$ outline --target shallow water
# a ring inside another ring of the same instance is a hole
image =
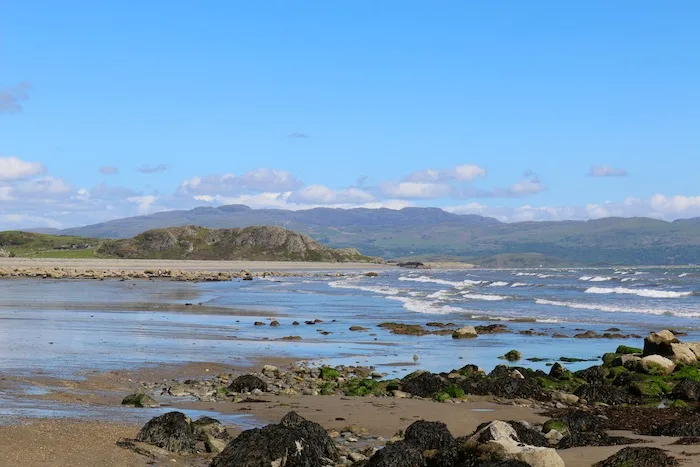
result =
[[[23,279],[0,281],[0,366],[4,375],[79,378],[88,373],[173,363],[216,362],[236,366],[250,358],[283,357],[324,360],[331,364],[371,364],[397,377],[417,369],[445,371],[471,363],[489,370],[503,361],[497,358],[514,347],[527,358],[596,358],[620,344],[641,346],[641,339],[551,339],[554,332],[570,336],[588,329],[601,333],[614,325],[627,334],[670,328],[689,332],[683,340],[700,340],[700,268],[660,268],[656,269],[605,269],[413,271],[405,270],[383,271],[379,277],[364,276],[293,278],[201,284],[149,281],[59,281]],[[386,321],[421,324],[437,321],[474,325],[504,322],[514,333],[479,336],[471,340],[454,340],[447,336],[397,336],[375,326]],[[74,406],[47,401],[23,401],[6,394],[0,396],[0,416],[94,416],[99,409]],[[216,306],[218,311],[190,313],[168,309],[169,304],[201,303]],[[548,336],[523,336],[517,332],[530,329],[546,332]],[[280,327],[254,326],[255,321],[267,322],[277,318]],[[522,361],[519,365],[547,369],[546,363]],[[254,311],[254,316],[236,316],[235,309]],[[348,328],[356,324],[371,330],[351,333]],[[589,367],[593,362],[569,364],[570,369]],[[279,341],[286,336],[302,336],[302,341]],[[317,319],[324,321],[310,326],[303,323]],[[114,408],[119,414],[130,414],[122,408]],[[231,313],[220,312],[223,306],[232,309]],[[516,322],[525,318],[536,322]]]

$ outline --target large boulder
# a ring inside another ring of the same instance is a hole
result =
[[[675,458],[669,456],[662,449],[649,447],[628,447],[622,449],[612,456],[596,464],[595,467],[673,467],[679,465]]]
[[[454,444],[455,440],[445,424],[441,422],[433,422],[420,420],[415,422],[408,427],[405,432],[404,441],[417,447],[420,451],[437,450],[448,447]]]
[[[284,423],[269,425],[260,429],[254,429],[245,431],[227,445],[223,451],[212,460],[211,467],[320,467],[337,462],[339,458],[336,448],[329,436],[321,426],[306,420],[296,414],[283,418]]]
[[[252,375],[243,375],[238,377],[228,386],[228,390],[239,393],[244,393],[251,392],[256,389],[265,392],[268,390],[268,386],[263,380],[256,376]]]
[[[580,398],[585,400],[589,403],[599,402],[609,405],[617,405],[631,402],[630,401],[630,397],[623,391],[615,386],[602,384],[583,384],[577,388],[574,394]]]
[[[193,453],[195,450],[196,437],[189,420],[182,412],[170,412],[152,419],[138,432],[136,439],[137,441],[149,444],[177,453]]]
[[[402,383],[402,391],[415,396],[428,398],[439,392],[444,390],[448,386],[443,377],[427,372],[413,376],[409,375],[409,377],[405,378]]]
[[[507,459],[523,462],[532,467],[564,467],[564,462],[554,449],[543,447],[537,447],[524,444],[520,440],[516,431],[509,423],[497,420],[487,424],[480,429],[473,435],[469,439],[469,443],[473,444],[486,445],[485,447],[499,453]]]
[[[697,356],[693,350],[694,346],[690,344],[680,343],[671,343],[671,355],[668,357],[676,363],[681,364],[695,364],[698,360]]]
[[[207,452],[214,453],[219,453],[227,446],[230,436],[222,424],[217,420],[213,418],[204,416],[191,423],[195,435],[199,440],[203,441]]]
[[[676,385],[673,390],[671,395],[673,399],[678,399],[686,401],[700,401],[700,382],[694,381],[689,379],[685,379]]]
[[[654,375],[667,375],[672,373],[676,367],[676,364],[671,360],[660,355],[650,355],[643,357],[640,363],[642,368],[646,373]]]

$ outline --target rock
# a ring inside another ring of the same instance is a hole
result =
[[[245,431],[235,439],[229,443],[223,451],[212,460],[211,467],[229,467],[234,466],[257,467],[322,467],[339,461],[340,457],[334,443],[323,428],[317,424],[307,421],[295,413],[289,413],[280,424],[269,425],[261,429],[254,429]]]
[[[401,441],[386,446],[374,454],[365,465],[368,467],[422,467],[426,466],[426,461],[421,452],[411,444]]]
[[[402,390],[407,393],[420,397],[428,398],[439,392],[443,391],[447,387],[447,383],[439,375],[435,375],[430,373],[425,372],[419,374],[416,376],[408,375],[402,382]]]
[[[700,415],[695,414],[691,414],[654,429],[651,434],[655,436],[672,436],[677,437],[700,436]]]
[[[579,432],[584,432],[601,431],[608,428],[606,421],[592,413],[582,410],[576,409],[564,413],[559,419],[566,424],[570,431]]]
[[[453,445],[455,440],[444,423],[440,422],[431,422],[422,420],[415,422],[408,427],[405,432],[404,441],[417,447],[420,451],[435,450],[439,450]]]
[[[163,458],[172,454],[165,449],[145,443],[134,440],[121,438],[123,439],[118,440],[116,444],[120,447],[131,450],[137,454],[153,459]]]
[[[204,442],[206,451],[212,453],[220,453],[226,446],[230,438],[229,434],[220,422],[213,418],[204,416],[191,423],[195,435],[198,439]]]
[[[571,405],[577,404],[579,402],[580,398],[574,394],[570,394],[561,392],[554,392],[552,395],[552,400],[560,402]]]
[[[623,354],[616,358],[610,365],[614,367],[617,366],[621,366],[631,371],[635,371],[639,369],[641,365],[642,358],[638,356],[634,355],[627,354]]]
[[[514,362],[519,360],[522,359],[522,353],[516,350],[511,350],[504,355],[498,358],[504,359],[511,362]]]
[[[674,362],[660,355],[650,355],[642,358],[641,362],[641,366],[644,370],[646,372],[653,375],[667,375],[673,372],[676,366]]]
[[[366,456],[360,453],[355,452],[351,452],[348,454],[348,458],[354,463],[362,462],[367,460]]]
[[[256,321],[255,323],[254,321],[254,326],[265,326],[265,323],[263,322]],[[252,280],[251,278],[250,280]]]
[[[680,342],[670,330],[664,330],[657,333],[651,332],[644,340],[643,356],[656,355],[668,356],[671,355],[671,344]]]
[[[643,353],[643,349],[628,346],[624,345],[619,345],[616,350],[615,353],[623,355],[626,354],[641,354]]]
[[[551,443],[555,444],[559,442],[564,436],[563,434],[556,430],[553,429],[545,433],[545,438],[549,440]]]
[[[184,397],[192,395],[191,388],[183,384],[174,384],[168,388],[168,395],[175,397]]]
[[[407,393],[402,391],[397,390],[393,390],[392,393],[393,397],[401,399],[408,398],[410,397],[410,394]]]
[[[280,326],[280,323],[276,320],[272,320],[274,321],[271,321],[269,325],[272,327],[276,327]]]
[[[270,378],[278,378],[280,375],[280,371],[278,367],[271,365],[265,365],[262,370],[262,374]]]
[[[575,372],[575,376],[585,380],[589,383],[602,383],[605,376],[605,369],[601,366],[593,366],[586,369]]]
[[[478,334],[473,326],[465,326],[456,330],[452,334],[452,338],[455,339],[476,338]]]
[[[529,446],[544,447],[548,447],[550,443],[548,441],[539,430],[533,429],[530,425],[525,422],[513,421],[506,422],[514,429],[520,442]]]
[[[616,436],[611,436],[604,431],[592,431],[590,432],[573,432],[569,435],[562,438],[556,447],[559,449],[567,449],[577,447],[614,446],[639,443],[644,441]]]
[[[268,388],[266,383],[259,378],[253,375],[243,375],[238,377],[228,386],[228,390],[233,392],[242,393],[251,392],[256,389],[266,392]]]
[[[182,412],[170,412],[152,419],[142,427],[135,440],[145,443],[153,445],[175,453],[191,453],[195,452],[195,448],[196,438],[189,419]]]
[[[549,377],[558,380],[567,380],[572,379],[572,373],[561,365],[558,361],[550,368]]]
[[[493,421],[482,428],[469,438],[469,443],[474,444],[480,444],[493,445],[497,449],[508,459],[516,460],[524,462],[532,467],[565,467],[564,462],[554,449],[543,447],[537,447],[522,444],[514,428],[508,423],[501,421]]]
[[[348,329],[351,331],[355,332],[366,331],[370,329],[365,327],[359,326],[352,326]]]
[[[672,355],[668,357],[678,364],[695,364],[698,359],[692,348],[690,344],[675,343],[671,343],[671,353]]]
[[[147,394],[143,393],[135,393],[137,394],[132,394],[126,397],[122,400],[122,405],[131,406],[141,408],[153,408],[158,407],[161,405]]]
[[[678,383],[674,388],[671,395],[673,399],[678,399],[686,401],[700,401],[700,382],[691,380],[689,379],[685,379]]]
[[[542,429],[543,433],[548,433],[551,431],[555,431],[559,433],[563,436],[566,436],[570,434],[569,426],[562,420],[558,419],[552,419],[547,421],[543,424]]]
[[[615,386],[602,384],[603,385],[593,384],[584,384],[579,386],[574,393],[580,398],[585,399],[588,403],[598,402],[610,405],[615,405],[629,403],[631,398],[624,392]]]
[[[615,454],[602,461],[595,464],[595,467],[672,467],[679,465],[673,457],[669,456],[662,449],[649,447],[627,447],[619,451]]]

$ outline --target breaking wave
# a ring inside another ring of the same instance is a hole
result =
[[[684,292],[668,291],[649,289],[634,289],[622,287],[607,288],[605,287],[591,287],[585,290],[585,293],[598,294],[629,294],[647,298],[678,298],[687,296],[691,296],[694,292]]]

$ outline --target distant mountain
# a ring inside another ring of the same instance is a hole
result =
[[[142,233],[131,239],[105,240],[96,250],[97,255],[111,257],[149,259],[241,260],[309,261],[344,262],[370,262],[376,259],[362,255],[355,249],[335,249],[324,246],[307,236],[279,227],[252,227],[228,229],[211,229],[195,226],[186,226],[152,230]]]
[[[487,263],[505,266],[523,264],[523,254],[540,254],[550,264],[623,264],[632,265],[700,263],[700,218],[669,222],[648,218],[609,218],[585,221],[502,223],[495,219],[476,215],[456,215],[437,208],[371,209],[336,209],[320,208],[298,211],[271,209],[254,209],[240,205],[217,207],[202,207],[186,211],[169,211],[146,216],[126,218],[89,226],[65,230],[60,233],[101,238],[119,238],[130,237],[150,229],[188,225],[199,225],[211,228],[231,228],[261,225],[280,226],[309,235],[325,245],[337,248],[354,247],[366,255],[388,258],[452,259],[476,262],[483,258]],[[490,258],[496,255],[515,255]]]

